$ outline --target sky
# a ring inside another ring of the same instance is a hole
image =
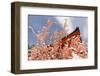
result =
[[[72,16],[68,17],[67,15],[67,17],[57,16],[48,16],[44,15],[46,16],[42,15],[28,15],[28,45],[31,46],[36,43],[37,39],[36,34],[38,36],[43,30],[43,28],[45,28],[49,18],[51,20],[49,21],[55,22],[58,24],[53,24],[49,29],[46,36],[46,40],[45,41],[47,45],[49,43],[48,39],[50,34],[52,34],[54,31],[59,30],[64,30],[64,26],[63,25],[66,18],[67,20],[68,27],[65,28],[68,29],[68,33],[70,34],[72,32],[77,28],[75,27],[79,27],[80,28],[81,36],[82,40],[86,42],[88,42],[88,37],[87,39],[88,35],[88,23],[87,25],[88,21],[88,18],[86,17],[78,17]],[[34,32],[32,32],[32,28],[31,30],[32,27]]]

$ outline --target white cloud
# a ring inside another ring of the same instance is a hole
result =
[[[68,34],[72,32],[74,29],[73,30],[73,25],[72,25],[70,17],[56,17],[57,21],[58,20],[61,25],[65,30]],[[68,25],[64,28],[65,19],[67,19],[67,23]]]

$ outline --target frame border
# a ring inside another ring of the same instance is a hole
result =
[[[97,22],[97,14],[98,10],[97,12],[97,7],[89,6],[71,5],[54,4],[43,3],[39,3],[23,2],[15,2],[11,3],[11,72],[15,74],[19,74],[32,73],[48,72],[53,72],[62,71],[66,71],[81,70],[86,70],[93,69],[97,69],[98,65],[98,61],[97,60],[98,54],[97,50],[98,46],[97,43],[98,39],[96,38],[98,38],[97,34],[98,36],[98,32],[97,27],[98,29],[97,25],[98,27]],[[54,68],[38,69],[24,70],[20,70],[20,7],[23,7],[21,6],[28,7],[40,7],[44,8],[42,7],[49,8],[57,8],[68,9],[72,9],[87,10],[93,10],[95,14],[93,15],[95,16],[94,23],[95,28],[93,29],[95,30],[94,33],[95,34],[94,41],[95,45],[94,46],[95,53],[93,54],[95,55],[94,58],[94,64],[96,65],[92,66],[85,66],[81,67],[83,66],[77,67],[70,67]]]

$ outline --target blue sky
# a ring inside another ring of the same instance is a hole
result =
[[[64,21],[64,19],[68,19],[69,28],[70,27],[72,28],[68,29],[74,31],[76,27],[79,27],[80,29],[82,40],[88,42],[88,37],[87,39],[88,35],[88,23],[87,25],[88,21],[87,23],[88,19],[87,17],[73,17],[75,16],[71,17],[73,16],[67,17],[62,17],[54,16],[50,16],[36,15],[29,15],[28,18],[28,27],[32,26],[31,27],[35,30],[34,31],[38,36],[39,32],[40,34],[42,30],[43,32],[43,27],[45,27],[48,20],[50,18],[51,21],[55,22],[60,23]],[[50,34],[54,32],[56,30],[63,30],[64,29],[62,25],[60,24],[52,24],[54,25],[50,27],[45,41],[48,45],[49,41],[48,40],[49,34]],[[35,34],[33,34],[31,29],[29,27],[28,30],[28,42],[29,46],[30,46],[36,43],[37,37],[36,39]]]

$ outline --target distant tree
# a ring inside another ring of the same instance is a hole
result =
[[[33,43],[30,47],[30,49],[35,46]]]
[[[31,48],[28,44],[28,49],[30,49]]]

